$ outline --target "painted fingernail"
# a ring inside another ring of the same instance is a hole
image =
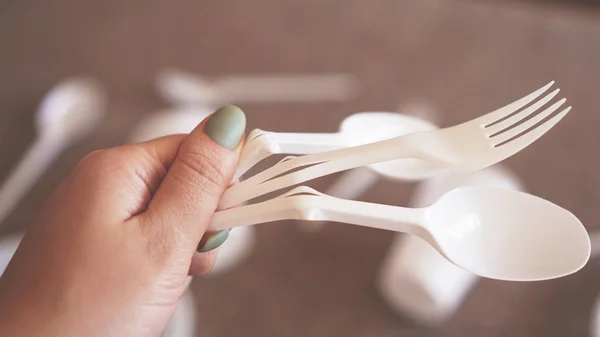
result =
[[[244,133],[246,126],[246,118],[244,112],[236,106],[228,105],[218,109],[209,119],[205,126],[205,132],[208,137],[215,142],[223,147],[230,149],[235,149]]]
[[[202,239],[196,250],[199,252],[207,252],[215,249],[222,245],[225,242],[229,235],[229,230],[222,230],[211,235],[206,240]]]

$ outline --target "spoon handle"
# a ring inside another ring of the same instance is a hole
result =
[[[166,99],[172,103],[178,105],[218,104],[234,102],[264,102],[315,101],[331,101],[346,100],[357,92],[359,87],[356,77],[349,74],[331,74],[297,75],[285,74],[275,75],[239,76],[230,76],[208,81],[201,76],[172,69],[163,72],[158,76],[157,83],[159,93]]]
[[[347,139],[340,133],[285,133],[261,131],[259,135],[249,140],[245,145],[240,158],[235,178],[238,178],[248,170],[264,159],[273,154],[311,154],[339,149],[347,147]]]
[[[231,99],[235,101],[254,102],[266,101],[275,102],[304,101],[329,101],[346,100],[357,91],[358,85],[355,77],[348,74],[326,74],[302,75],[283,74],[279,75],[243,76],[233,76],[223,77],[211,83],[217,95],[227,99]]]
[[[39,137],[30,147],[25,155],[17,165],[6,178],[4,185],[0,189],[0,223],[4,220],[9,213],[30,189],[41,175],[52,163],[63,147],[63,143],[60,139],[53,137]]]
[[[254,224],[291,219],[313,221],[333,221],[386,230],[415,234],[424,238],[428,237],[426,229],[421,225],[426,209],[415,209],[386,205],[341,199],[321,194],[311,189],[304,187],[300,187],[282,196],[262,202],[217,212],[213,216],[209,230],[219,230]]]

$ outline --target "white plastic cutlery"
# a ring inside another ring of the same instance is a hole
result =
[[[433,125],[420,119],[406,115],[390,112],[361,112],[349,116],[343,120],[338,133],[286,133],[270,132],[257,129],[251,132],[248,136],[240,158],[236,177],[240,176],[257,163],[271,155],[283,153],[288,154],[309,154],[334,150],[378,141],[416,132],[433,130],[438,129]],[[387,163],[380,163],[372,165],[373,169],[383,174],[392,174],[396,177],[412,180],[428,177],[436,173],[440,169],[423,160],[407,158]]]
[[[430,207],[414,209],[339,199],[324,195],[307,187],[299,187],[277,198],[255,204],[235,208],[215,213],[209,229],[216,230],[287,219],[318,221],[326,220],[414,234],[426,241],[447,259],[460,267],[477,275],[493,279],[519,281],[529,281],[549,279],[564,276],[577,271],[585,265],[590,255],[590,239],[582,223],[570,212],[546,200],[522,192],[492,187],[461,187],[448,192]]]
[[[157,80],[158,91],[166,100],[175,105],[221,104],[235,102],[273,102],[346,100],[358,91],[358,83],[355,77],[349,74],[317,74],[295,75],[290,74],[222,77],[211,81],[196,75],[173,69],[168,69],[159,74]]]
[[[566,100],[562,99],[541,111],[542,107],[558,94],[558,89],[546,95],[520,111],[519,110],[538,98],[552,86],[554,81],[511,104],[475,119],[452,127],[438,130],[414,133],[382,141],[348,148],[297,157],[288,157],[277,164],[231,187],[224,193],[219,206],[224,209],[268,193],[292,186],[322,176],[357,167],[404,158],[414,158],[427,161],[441,170],[460,171],[473,171],[487,167],[506,159],[528,146],[548,131],[570,111],[569,107],[551,116]]]
[[[79,78],[75,78],[60,83],[49,92],[41,103],[36,118],[37,139],[30,147],[27,153],[9,175],[0,190],[0,222],[2,221],[63,149],[87,136],[99,126],[104,115],[106,100],[104,90],[99,84],[91,80]]]

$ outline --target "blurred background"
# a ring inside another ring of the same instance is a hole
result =
[[[290,132],[335,132],[344,117],[359,111],[393,111],[406,102],[421,101],[433,106],[440,126],[455,125],[506,104],[554,79],[575,110],[543,139],[505,162],[531,193],[550,200],[576,214],[590,231],[600,230],[597,205],[600,199],[598,91],[600,87],[600,8],[598,1],[373,0],[191,1],[125,1],[25,0],[0,2],[0,177],[3,181],[36,138],[35,115],[41,100],[56,83],[78,75],[94,77],[105,87],[108,100],[105,117],[97,132],[65,150],[3,221],[2,236],[23,231],[38,215],[41,207],[51,192],[85,154],[95,149],[128,143],[133,129],[149,115],[170,106],[156,92],[156,77],[162,70],[173,67],[212,78],[233,74],[316,73],[347,73],[357,77],[361,91],[344,101],[239,104],[248,115],[248,127]],[[388,232],[334,223],[315,234],[305,233],[293,222],[256,225],[256,244],[244,261],[231,270],[195,280],[191,286],[196,308],[197,336],[513,336],[592,336],[592,312],[600,287],[600,261],[592,259],[584,269],[571,276],[544,282],[520,283],[479,280],[454,316],[437,325],[421,325],[389,307],[375,287],[376,278],[394,237]],[[359,199],[393,205],[408,205],[416,183],[390,184],[380,181]],[[311,185],[325,191],[338,175],[315,180]]]

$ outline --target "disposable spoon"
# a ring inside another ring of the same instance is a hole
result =
[[[447,192],[431,207],[414,209],[333,198],[319,193],[307,187],[299,187],[279,197],[264,202],[218,212],[214,216],[210,228],[215,230],[287,219],[308,220],[312,221],[327,220],[414,234],[427,242],[452,263],[479,276],[501,280],[524,281],[544,280],[564,276],[577,271],[585,265],[590,255],[590,239],[582,223],[570,212],[546,200],[522,192],[492,187],[463,187]]]
[[[105,98],[104,91],[98,83],[89,79],[75,78],[58,84],[46,96],[39,107],[36,119],[37,138],[22,159],[6,179],[5,183],[0,190],[0,223],[2,221],[41,175],[64,149],[92,133],[99,125],[104,115],[105,109]]]

